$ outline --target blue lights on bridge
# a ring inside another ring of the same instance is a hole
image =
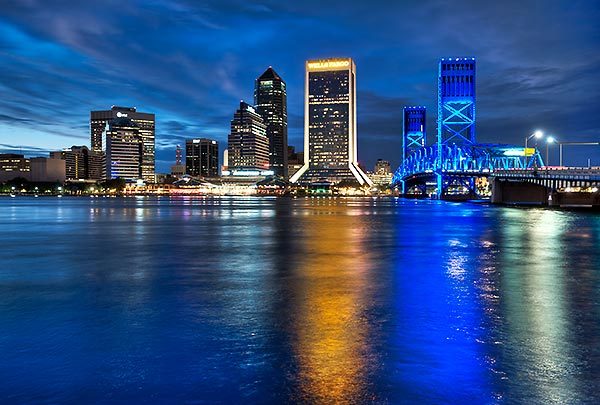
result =
[[[393,176],[393,184],[400,186],[405,194],[409,188],[416,187],[426,194],[427,185],[435,184],[435,193],[439,199],[446,194],[451,186],[457,186],[473,195],[478,195],[475,183],[477,177],[486,177],[496,170],[525,169],[544,165],[538,150],[528,157],[524,148],[510,145],[476,143],[475,132],[476,117],[475,110],[476,65],[475,58],[442,58],[439,63],[438,92],[437,141],[434,145],[425,146],[425,107],[404,107],[403,161]],[[423,122],[421,134],[416,126],[421,115]]]

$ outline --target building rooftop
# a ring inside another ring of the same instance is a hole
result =
[[[270,65],[261,76],[259,76],[258,80],[282,80],[281,78],[274,70]]]

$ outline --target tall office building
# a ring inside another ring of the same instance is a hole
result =
[[[228,164],[229,170],[242,170],[246,169],[255,170],[268,170],[270,165],[269,152],[269,141],[266,134],[266,126],[262,117],[253,107],[242,101],[231,122],[231,131],[228,138]]]
[[[155,182],[155,114],[139,112],[133,107],[123,107],[113,106],[111,110],[101,111],[92,111],[90,117],[91,139],[91,150],[97,152],[103,152],[103,135],[108,124],[110,126],[111,121],[124,118],[129,119],[138,129],[138,133],[142,143],[142,160],[140,169],[142,178],[148,182]]]
[[[287,123],[287,99],[286,84],[280,76],[270,66],[260,77],[256,79],[255,88],[255,102],[256,110],[263,118],[266,128],[266,133],[269,141],[270,168],[277,175],[287,179],[288,168],[287,139],[288,132]]]
[[[314,60],[306,62],[305,91],[305,109],[304,166],[289,181],[307,184],[315,182],[327,181],[333,183],[344,181],[357,181],[360,185],[367,184],[372,185],[371,181],[358,166],[357,157],[356,104],[356,70],[354,62],[350,58]]]
[[[190,139],[186,140],[186,159],[185,170],[187,175],[198,177],[217,177],[219,172],[218,167],[219,153],[218,142],[214,140],[203,138],[198,139]]]
[[[105,156],[105,171],[107,179],[121,178],[127,180],[137,180],[142,178],[142,164],[144,155],[143,142],[140,132],[140,128],[129,118],[122,117],[110,121],[108,129],[105,136],[106,151]]]
[[[413,151],[425,146],[426,140],[426,108],[421,106],[405,106],[403,110],[403,147],[402,156],[403,160],[410,156]]]

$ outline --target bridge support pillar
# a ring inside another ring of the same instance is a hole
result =
[[[498,204],[521,205],[533,205],[544,206],[548,205],[548,201],[551,190],[543,185],[529,182],[521,181],[502,180],[494,177],[492,188],[492,203]]]

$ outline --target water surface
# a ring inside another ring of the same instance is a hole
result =
[[[0,198],[0,400],[4,402],[99,403],[108,402],[278,403],[598,403],[600,380],[600,215],[588,213],[393,199],[155,198],[96,199],[66,198]]]

